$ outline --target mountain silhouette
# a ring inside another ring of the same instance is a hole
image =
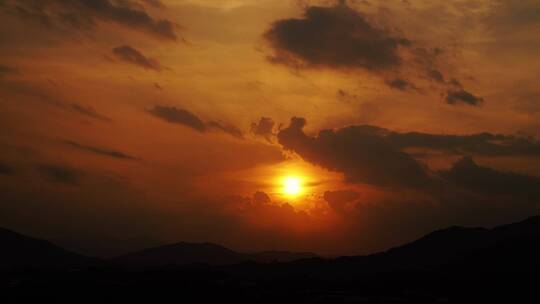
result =
[[[417,240],[390,250],[366,256],[354,256],[331,259],[323,259],[312,253],[301,253],[282,251],[269,251],[254,253],[240,253],[217,244],[207,243],[192,243],[182,242],[141,250],[110,259],[105,262],[122,266],[141,267],[198,264],[214,266],[231,265],[249,262],[260,263],[287,263],[292,262],[291,267],[299,265],[316,268],[321,267],[347,268],[349,272],[354,270],[365,271],[385,271],[415,269],[431,269],[444,267],[451,265],[458,268],[473,265],[479,267],[523,268],[538,264],[536,256],[540,256],[540,215],[517,223],[496,227],[492,229],[460,227],[456,226],[432,232]],[[91,265],[99,260],[68,251],[50,242],[22,235],[9,230],[0,228],[0,243],[3,248],[0,252],[0,269],[39,268],[53,268]]]
[[[183,242],[151,248],[117,257],[110,260],[114,263],[127,266],[155,266],[178,265],[195,264],[218,265],[231,265],[246,262],[258,262],[262,263],[277,262],[288,262],[300,259],[315,257],[316,255],[312,253],[299,253],[280,251],[269,251],[251,254],[236,252],[220,245],[209,243],[190,243]]]
[[[318,277],[335,276],[354,276],[360,274],[402,271],[455,270],[488,270],[492,271],[525,270],[536,267],[540,264],[537,258],[540,254],[540,216],[513,224],[496,227],[492,229],[460,227],[455,226],[435,231],[407,244],[382,252],[365,256],[354,256],[326,259],[310,253],[297,253],[273,251],[249,254],[236,252],[218,245],[206,243],[201,244],[181,243],[148,249],[122,256],[112,260],[116,264],[138,267],[196,264],[195,263],[218,266],[239,264],[246,262],[255,262],[250,269],[256,271],[273,272],[279,276],[287,273],[308,274]],[[269,270],[264,264],[270,262],[280,263]]]
[[[131,253],[112,259],[112,262],[124,265],[133,266],[159,266],[174,265],[193,264],[198,263],[212,265],[223,265],[240,263],[246,261],[246,257],[242,254],[233,251],[222,246],[210,243],[191,243],[181,242],[181,243],[166,245]]]
[[[52,243],[47,241],[26,236],[20,234],[0,227],[0,270],[27,269],[56,269],[86,265],[97,260],[68,251]]]
[[[306,259],[316,258],[320,257],[314,253],[306,252],[300,252],[278,251],[266,251],[250,254],[249,255],[252,261],[264,263],[285,262],[289,262]]]
[[[456,269],[468,267],[489,269],[493,270],[502,269],[537,267],[540,263],[537,258],[540,254],[540,215],[517,223],[496,227],[492,229],[480,228],[472,228],[455,226],[432,232],[419,239],[401,246],[393,248],[387,251],[366,256],[358,256],[338,258],[343,263],[354,264],[363,271],[425,270],[433,269],[450,268]]]

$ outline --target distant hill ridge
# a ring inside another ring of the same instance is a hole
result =
[[[514,258],[519,259],[518,255],[524,255],[519,251],[526,250],[530,255],[534,252],[540,253],[540,216],[535,216],[520,222],[504,225],[489,229],[478,227],[474,228],[455,226],[435,231],[413,242],[383,252],[360,258],[367,258],[371,262],[376,261],[375,265],[382,267],[394,268],[425,268],[440,267],[446,265],[466,262],[470,263],[474,259],[478,265],[485,264],[489,257],[499,256],[502,264],[509,263]],[[504,261],[503,255],[508,258]],[[502,265],[490,265],[496,267]]]
[[[317,257],[317,255],[312,253],[298,253],[282,251],[269,251],[250,254],[236,252],[220,245],[209,243],[191,243],[181,242],[179,243],[166,245],[143,250],[125,255],[112,259],[112,262],[128,266],[134,265],[139,266],[154,266],[177,265],[192,264],[196,263],[212,265],[229,265],[247,262],[257,262],[261,263],[278,262],[286,262],[308,258]]]
[[[287,262],[302,259],[315,257],[318,255],[311,253],[301,253],[282,251],[268,251],[249,254],[236,252],[220,245],[209,243],[192,243],[182,242],[150,248],[109,259],[102,260],[88,257],[66,250],[48,241],[26,236],[0,227],[0,270],[11,269],[41,269],[83,267],[87,265],[103,264],[107,265],[114,264],[126,266],[161,266],[195,264],[222,265],[229,265],[247,262],[269,263],[274,262]]]
[[[82,267],[98,263],[119,265],[131,267],[160,267],[176,265],[201,264],[218,266],[238,264],[248,262],[265,263],[278,262],[282,263],[294,262],[289,267],[334,267],[337,271],[353,269],[360,271],[383,271],[405,269],[428,269],[452,266],[456,268],[463,267],[514,269],[523,269],[540,266],[537,258],[540,254],[540,216],[535,216],[520,222],[496,227],[492,229],[480,228],[452,227],[432,232],[417,240],[387,251],[366,256],[343,257],[334,259],[320,259],[316,254],[279,251],[270,251],[255,253],[240,253],[219,245],[210,243],[191,243],[183,242],[150,248],[106,260],[93,259],[66,250],[47,241],[25,236],[0,227],[0,269],[41,268],[59,268]]]
[[[39,268],[44,269],[70,267],[86,265],[95,261],[95,259],[89,258],[66,250],[50,242],[43,240],[22,235],[17,233],[0,227],[0,270],[5,269]]]

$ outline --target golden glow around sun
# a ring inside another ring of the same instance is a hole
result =
[[[288,176],[290,177],[285,177],[283,180],[283,193],[288,196],[293,197],[300,195],[303,191],[303,187],[301,178],[292,176]]]

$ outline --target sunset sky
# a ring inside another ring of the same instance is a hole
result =
[[[405,243],[433,230],[453,225],[493,226],[540,214],[540,2],[536,0],[338,0],[0,0],[0,226],[51,240],[67,248],[93,255],[112,255],[147,246],[180,241],[213,242],[243,251],[272,250],[310,251],[326,255],[371,253]]]

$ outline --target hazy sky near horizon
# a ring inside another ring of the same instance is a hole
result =
[[[247,251],[274,249],[312,251],[324,254],[363,254],[395,246],[448,225],[492,226],[540,213],[540,59],[540,2],[533,0],[351,0],[347,1],[251,0],[0,0],[0,201],[0,226],[57,241],[61,245],[92,254],[112,254],[153,244],[179,241],[212,242]],[[298,191],[288,194],[286,180],[293,178],[300,184]]]

